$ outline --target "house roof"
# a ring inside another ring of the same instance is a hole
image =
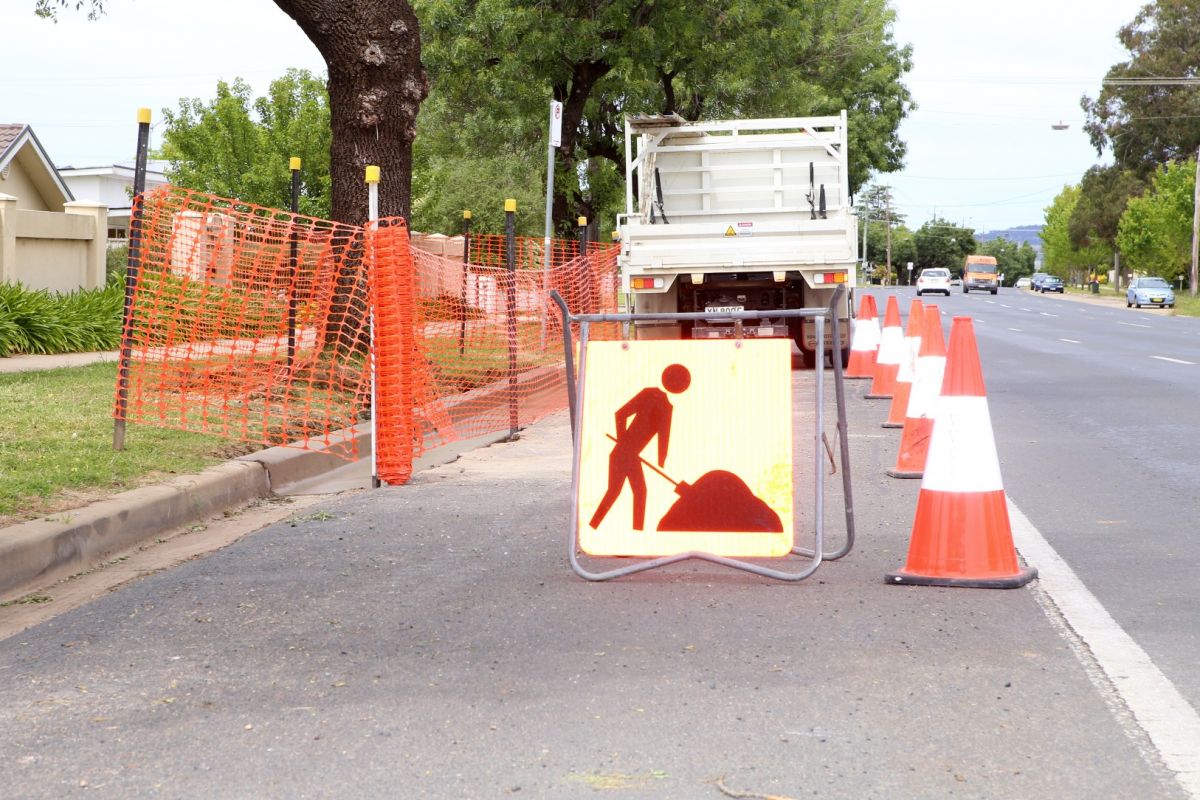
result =
[[[32,180],[44,194],[50,189],[58,191],[61,195],[64,202],[75,200],[74,196],[63,180],[30,126],[23,124],[0,124],[0,171],[5,170],[28,146],[33,158],[23,159],[22,163],[26,169],[30,170]]]

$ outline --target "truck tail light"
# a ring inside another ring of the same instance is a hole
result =
[[[660,289],[664,287],[664,278],[636,277],[631,277],[630,282],[631,288],[636,290],[649,289]]]
[[[835,272],[817,273],[814,277],[814,282],[818,284],[828,284],[845,283],[847,280],[847,273],[844,271]]]

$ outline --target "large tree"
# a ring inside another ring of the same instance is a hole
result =
[[[851,186],[856,190],[873,171],[899,168],[905,151],[896,130],[913,105],[901,79],[911,65],[911,53],[895,44],[890,29],[895,16],[885,0],[732,0],[722,3],[671,0],[415,0],[423,21],[424,53],[438,96],[447,98],[442,134],[491,151],[516,145],[544,148],[548,99],[564,102],[563,139],[557,154],[554,219],[565,225],[579,212],[595,215],[604,190],[616,188],[623,179],[623,116],[630,113],[678,113],[690,119],[713,118],[850,113]]]
[[[1154,176],[1152,187],[1144,196],[1130,199],[1119,223],[1116,241],[1129,267],[1140,273],[1162,276],[1172,281],[1179,275],[1188,275],[1190,271],[1196,164],[1193,159],[1179,163],[1170,163],[1159,170]]]
[[[956,273],[960,272],[966,256],[977,252],[977,244],[974,235],[974,229],[957,225],[947,220],[935,216],[922,225],[914,234],[917,253],[916,270],[934,267],[940,267],[949,269]]]
[[[327,65],[332,136],[330,162],[332,215],[337,221],[359,223],[367,218],[367,194],[363,186],[365,167],[372,163],[382,170],[379,205],[382,216],[409,216],[411,204],[412,147],[419,108],[428,91],[428,81],[422,64],[418,20],[407,0],[274,0],[277,6],[293,19],[321,53]],[[43,16],[53,16],[58,8],[88,8],[92,18],[103,12],[106,0],[35,0],[35,10]]]
[[[1045,210],[1045,223],[1040,234],[1043,244],[1043,270],[1066,279],[1073,273],[1085,268],[1088,274],[1107,267],[1112,261],[1112,249],[1102,241],[1080,248],[1073,245],[1070,232],[1070,223],[1082,192],[1077,184],[1064,187]]]
[[[285,208],[290,204],[291,180],[287,162],[292,155],[302,158],[300,213],[327,218],[330,214],[330,132],[328,103],[324,82],[304,70],[289,70],[286,75],[272,82],[267,94],[252,101],[250,87],[240,80],[218,82],[216,97],[207,103],[195,98],[181,100],[177,110],[164,109],[165,131],[161,156],[172,163],[166,175],[175,184],[270,207]]]
[[[1144,183],[1134,172],[1114,166],[1094,166],[1085,173],[1080,184],[1080,195],[1068,221],[1068,232],[1072,247],[1078,251],[1115,251],[1118,224],[1130,198],[1140,196],[1146,188]]]
[[[1098,153],[1110,148],[1118,165],[1144,175],[1170,160],[1180,160],[1194,153],[1200,142],[1200,86],[1171,83],[1164,78],[1200,78],[1200,4],[1192,0],[1158,0],[1144,6],[1130,23],[1120,29],[1117,37],[1129,53],[1129,59],[1110,68],[1099,96],[1095,99],[1084,96],[1081,102],[1088,119],[1085,127]]]

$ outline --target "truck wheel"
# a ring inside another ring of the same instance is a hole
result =
[[[994,296],[995,295],[997,294],[998,290],[999,289],[994,288],[990,290],[990,294]]]
[[[966,294],[968,293],[968,289],[966,285],[964,285],[962,291],[965,295]]]

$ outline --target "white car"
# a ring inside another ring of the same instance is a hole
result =
[[[917,296],[930,292],[942,293],[949,297],[951,293],[951,279],[949,270],[945,268],[927,268],[921,271],[916,283]]]
[[[1031,278],[1027,276],[1022,277],[1018,278],[1014,285],[1015,288],[1021,289],[1030,288],[1031,284]]]

